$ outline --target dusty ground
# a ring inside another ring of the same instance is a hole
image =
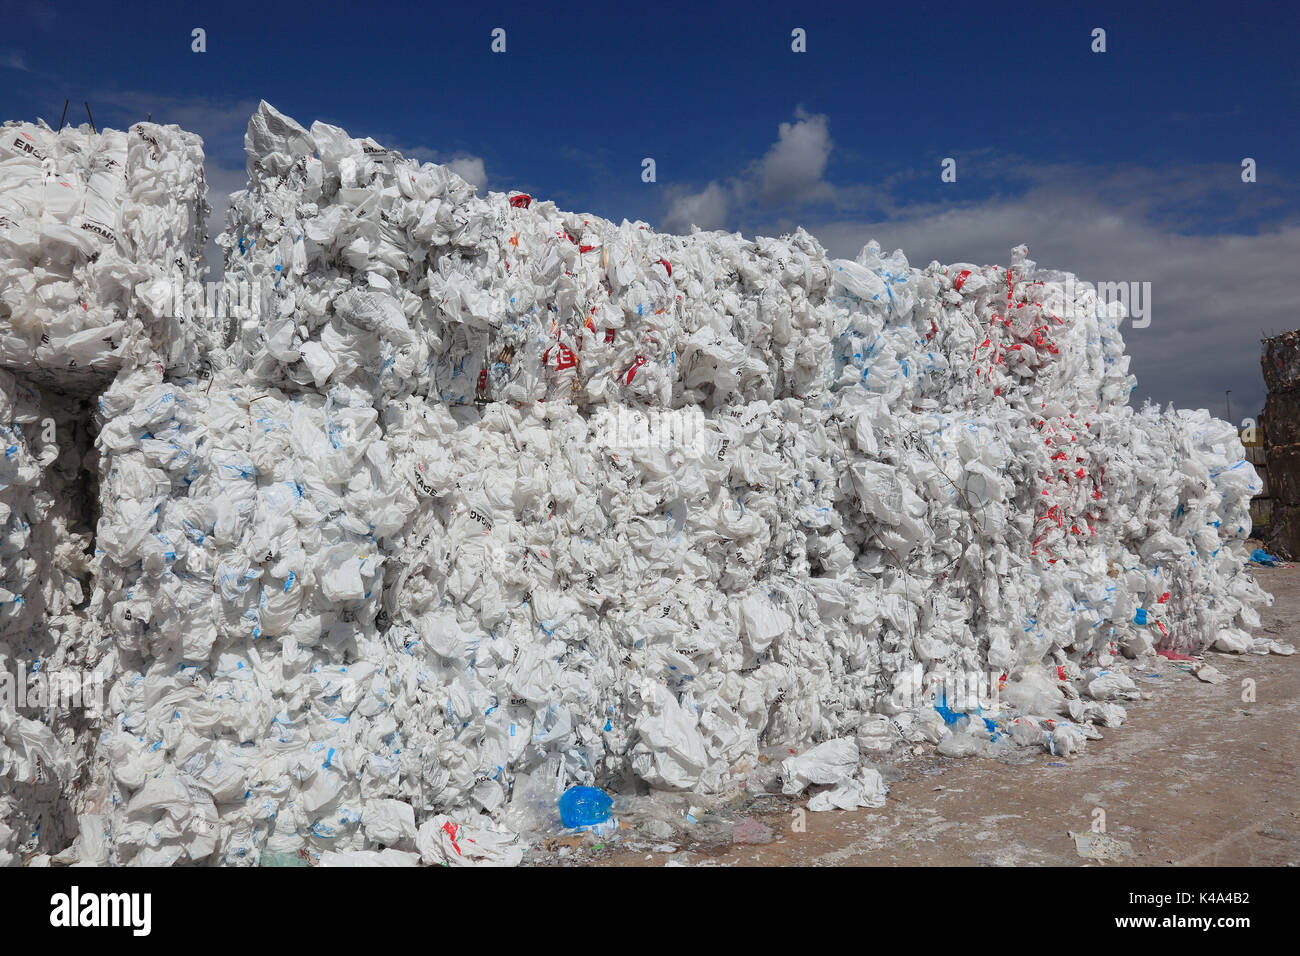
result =
[[[612,841],[595,850],[591,839],[529,852],[532,862],[662,866],[668,864],[758,866],[805,865],[1098,865],[1079,857],[1067,831],[1088,832],[1097,810],[1105,811],[1106,833],[1133,845],[1133,865],[1300,865],[1300,742],[1300,657],[1209,654],[1205,657],[1230,679],[1219,686],[1203,683],[1170,661],[1131,673],[1151,699],[1128,704],[1129,720],[1072,760],[1028,753],[1018,766],[987,759],[949,759],[928,753],[888,757],[881,765],[891,788],[885,809],[803,814],[807,832],[794,832],[793,803],[759,813],[738,807],[731,820],[754,816],[773,828],[777,839],[765,845],[685,844],[666,854],[656,839]],[[1300,646],[1300,567],[1258,570],[1260,584],[1275,595],[1274,607],[1262,610],[1263,634]],[[1255,680],[1255,701],[1243,702],[1243,680]]]

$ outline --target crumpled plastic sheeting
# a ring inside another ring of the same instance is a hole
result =
[[[174,126],[138,122],[128,132],[68,127],[56,132],[42,124],[10,123],[0,127],[0,366],[22,371],[34,382],[85,395],[107,386],[118,368],[155,360],[183,374],[197,355],[196,326],[179,290],[201,278],[207,207],[201,139]]]
[[[92,768],[93,850],[118,863],[257,862],[263,851],[331,863],[512,862],[518,849],[499,825],[515,776],[561,763],[565,782],[719,793],[738,785],[769,746],[800,752],[847,740],[859,766],[816,783],[816,809],[878,804],[885,787],[860,755],[908,739],[967,753],[998,736],[1068,754],[1124,717],[1124,660],[1164,647],[1193,651],[1247,634],[1264,595],[1244,571],[1249,499],[1258,482],[1231,427],[1201,412],[1134,411],[1118,313],[1014,249],[1010,268],[929,265],[922,270],[870,243],[854,261],[830,259],[808,234],[751,241],[718,232],[672,237],[500,193],[481,198],[446,168],[418,165],[321,123],[307,130],[263,104],[248,128],[250,187],[233,199],[226,278],[269,286],[269,310],[199,339],[204,381],[145,365],[123,373],[100,401],[101,506],[93,616],[111,633],[111,713]],[[1008,701],[991,713],[967,717],[904,693],[917,669],[1001,674]],[[672,435],[627,427],[639,415]],[[488,833],[467,853],[461,831]]]
[[[79,677],[96,658],[95,643],[103,636],[78,611],[89,596],[91,530],[83,455],[90,450],[90,439],[79,416],[79,404],[48,394],[0,369],[0,606],[0,790],[0,865],[19,862],[32,853],[57,851],[75,836],[77,808],[69,806],[68,791],[93,748],[92,718],[50,675]]]

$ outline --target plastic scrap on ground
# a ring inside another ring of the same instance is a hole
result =
[[[1077,854],[1082,858],[1103,861],[1113,861],[1133,857],[1133,850],[1130,843],[1104,833],[1092,832],[1077,833],[1071,832],[1070,836],[1074,840]]]

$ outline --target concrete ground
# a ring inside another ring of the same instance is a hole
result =
[[[652,839],[612,841],[597,850],[578,841],[566,850],[555,845],[530,856],[535,862],[662,866],[667,864],[754,866],[813,865],[1099,865],[1078,855],[1068,832],[1087,833],[1098,811],[1105,813],[1106,834],[1131,844],[1133,855],[1126,862],[1143,866],[1300,865],[1300,742],[1300,656],[1209,654],[1206,659],[1230,679],[1217,685],[1202,682],[1175,663],[1161,659],[1156,666],[1131,672],[1150,700],[1128,702],[1129,720],[1119,729],[1103,729],[1104,739],[1089,741],[1084,754],[1073,759],[1028,753],[1017,766],[982,758],[948,759],[932,753],[893,755],[881,764],[891,788],[885,808],[803,814],[806,831],[795,832],[797,802],[764,814],[742,811],[774,829],[775,841],[760,846],[723,842],[679,846],[670,854]],[[1262,610],[1263,634],[1300,647],[1300,567],[1258,570],[1259,583],[1275,597],[1274,607]],[[1254,701],[1243,701],[1243,680],[1254,680]]]

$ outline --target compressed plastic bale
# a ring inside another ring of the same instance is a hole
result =
[[[1270,393],[1300,387],[1300,331],[1289,331],[1278,335],[1264,339],[1261,363],[1266,384]]]
[[[155,361],[182,374],[191,370],[203,326],[194,303],[201,278],[207,207],[201,139],[176,127],[140,122],[126,132],[68,127],[56,132],[41,124],[7,123],[0,130],[0,351],[0,366],[20,371],[37,384],[84,396],[107,385],[120,367]]]
[[[1274,496],[1279,502],[1290,503],[1300,502],[1300,442],[1288,445],[1275,444],[1268,451],[1268,469]]]

